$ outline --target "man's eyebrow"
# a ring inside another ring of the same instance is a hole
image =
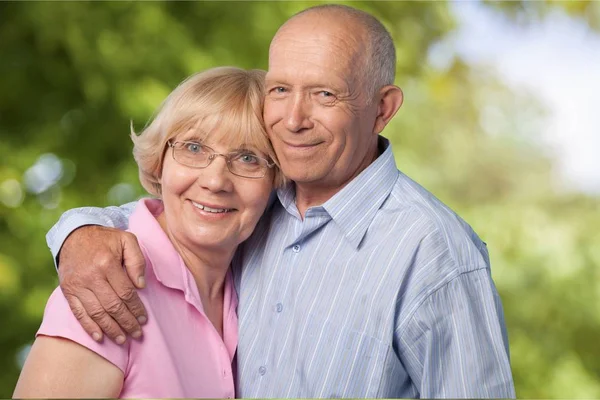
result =
[[[305,86],[309,89],[332,89],[332,90],[337,92],[341,92],[345,90],[341,86],[329,83],[327,84],[323,83],[325,84],[313,84]]]
[[[312,90],[317,89],[330,89],[335,92],[339,93],[343,93],[348,92],[348,88],[344,85],[338,85],[330,83],[312,83],[303,86],[304,89]],[[271,80],[265,80],[265,86],[292,86],[292,85],[281,80]]]
[[[275,84],[288,85],[283,80],[279,79],[265,79],[265,85],[277,85]]]

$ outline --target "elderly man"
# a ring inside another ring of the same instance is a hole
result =
[[[402,91],[394,85],[395,51],[391,37],[378,20],[363,12],[344,6],[328,5],[310,8],[294,16],[281,27],[271,42],[264,114],[266,126],[284,174],[294,182],[280,190],[250,239],[240,248],[233,266],[239,293],[238,395],[242,397],[515,397],[501,303],[491,277],[486,247],[468,225],[437,199],[397,169],[389,142],[379,135],[402,104]],[[138,287],[143,287],[143,268],[135,239],[117,229],[89,226],[72,231],[82,225],[103,225],[126,229],[129,207],[75,210],[66,213],[47,237],[55,256],[60,251],[61,286],[84,328],[98,340],[103,330],[120,344],[127,333],[139,338],[145,317],[143,309],[121,264]],[[79,251],[91,242],[95,244],[92,253]]]

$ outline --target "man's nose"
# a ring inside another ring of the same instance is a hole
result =
[[[286,112],[285,125],[288,130],[292,132],[300,132],[305,129],[311,129],[313,124],[310,119],[312,106],[302,93],[298,93],[297,95],[290,98]]]
[[[212,192],[231,191],[233,183],[231,179],[232,175],[228,168],[226,156],[218,154],[214,154],[209,165],[201,170],[201,172],[198,177],[198,184],[202,187]]]

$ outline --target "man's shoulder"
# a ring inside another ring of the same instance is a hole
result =
[[[414,231],[421,237],[419,243],[424,246],[433,246],[446,249],[449,257],[454,261],[458,272],[465,272],[470,269],[475,269],[489,265],[486,246],[469,224],[450,208],[425,188],[401,172],[390,194],[390,198],[383,208],[392,213],[403,213],[404,221],[397,229],[405,230],[407,226],[417,226],[422,228]]]

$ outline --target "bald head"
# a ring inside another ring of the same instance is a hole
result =
[[[394,45],[391,36],[379,20],[366,12],[342,5],[327,4],[309,8],[298,13],[281,26],[272,41],[271,46],[277,41],[278,37],[291,29],[298,34],[302,31],[313,34],[321,27],[325,29],[336,29],[342,39],[339,45],[345,45],[351,53],[350,57],[353,61],[356,80],[360,82],[364,89],[368,99],[372,99],[380,88],[394,83],[396,58]]]

